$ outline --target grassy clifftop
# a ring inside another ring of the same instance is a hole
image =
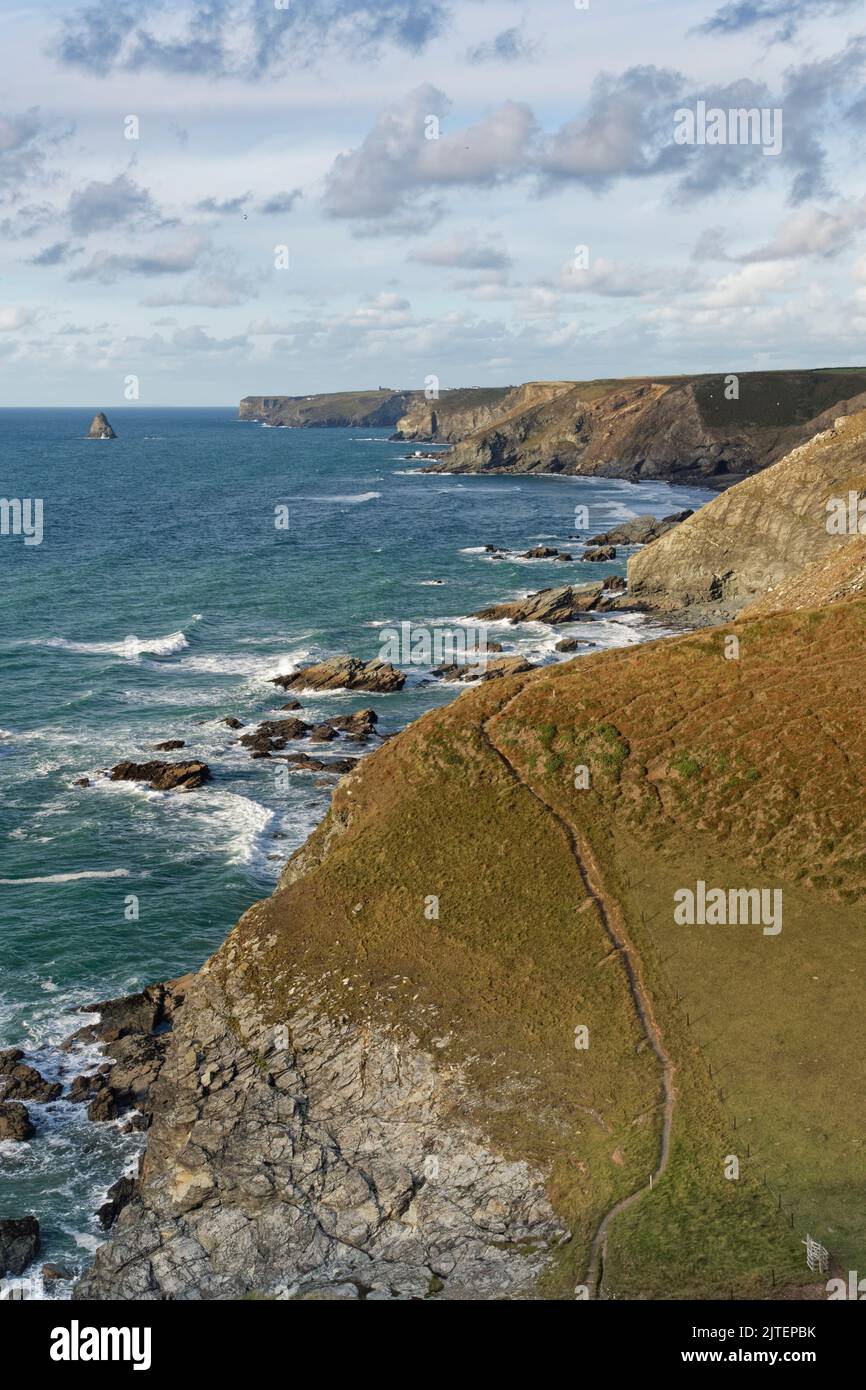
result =
[[[866,977],[866,866],[859,834],[866,765],[859,697],[866,672],[866,601],[738,624],[739,660],[726,657],[726,629],[599,655],[470,691],[446,709],[430,713],[359,766],[337,789],[331,814],[289,866],[281,890],[242,920],[231,939],[233,958],[246,961],[242,988],[278,1023],[308,987],[325,993],[333,1016],[393,1027],[395,1037],[410,1035],[466,1078],[452,1120],[480,1126],[499,1150],[540,1166],[557,1213],[575,1234],[548,1276],[547,1291],[566,1297],[596,1270],[605,1293],[623,1298],[795,1294],[807,1278],[800,1243],[808,1230],[845,1269],[863,1267],[863,1082],[849,1063],[866,1045],[861,999]],[[785,916],[780,934],[765,936],[760,925],[680,926],[674,920],[674,893],[700,880],[712,886],[782,890]],[[616,1203],[640,1194],[597,1241],[601,1221]],[[590,786],[577,789],[574,770],[586,767]],[[665,1106],[666,1057],[673,1105]]]
[[[833,415],[845,413],[866,392],[866,370],[849,369],[744,373],[736,379],[736,391],[725,374],[690,377],[632,378],[578,382],[548,398],[528,398],[520,409],[504,412],[461,440],[435,467],[454,472],[516,472],[549,471],[571,474],[663,479],[725,487],[764,468],[832,421]]]

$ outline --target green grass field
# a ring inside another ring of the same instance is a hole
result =
[[[435,1051],[435,1039],[450,1038],[441,1064],[461,1067],[467,1081],[454,1122],[480,1126],[500,1150],[543,1166],[554,1205],[575,1233],[545,1278],[543,1293],[568,1298],[585,1275],[592,1236],[612,1204],[645,1184],[658,1165],[662,1128],[661,1069],[638,1016],[623,963],[583,882],[570,832],[600,872],[603,900],[620,912],[675,1074],[670,1163],[654,1189],[612,1221],[604,1270],[603,1293],[621,1298],[795,1296],[811,1284],[801,1243],[807,1232],[825,1242],[839,1268],[865,1268],[861,1055],[866,1027],[860,1002],[866,980],[862,825],[864,737],[860,715],[866,602],[740,624],[741,660],[725,661],[721,630],[593,656],[473,690],[390,741],[338,786],[331,815],[291,866],[284,888],[240,923],[237,935],[254,934],[261,947],[249,981],[278,1021],[288,1004],[280,990],[323,987],[332,1008],[356,1020],[382,1016]],[[770,938],[757,925],[679,927],[673,920],[673,893],[700,880],[728,887],[781,887],[784,897],[783,930]],[[573,786],[578,764],[590,769],[590,789]],[[424,917],[428,896],[439,897],[439,920]],[[575,1048],[575,1028],[589,1029],[589,1048]],[[740,1161],[739,1179],[724,1176],[731,1155]]]

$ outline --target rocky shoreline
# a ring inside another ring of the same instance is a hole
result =
[[[262,1184],[241,1149],[248,1143],[286,1150],[267,1180],[297,1186],[300,1153],[307,1183],[332,1182],[333,1142],[345,1153],[342,1127],[353,1130],[359,1081],[366,1095],[375,1076],[379,1107],[389,1106],[396,1085],[389,1037],[362,1040],[337,1023],[312,1014],[292,1020],[292,1046],[274,1040],[259,1020],[248,1020],[247,1061],[227,1067],[226,1054],[236,1034],[219,1023],[221,1009],[233,1007],[206,966],[200,974],[154,984],[135,994],[88,1005],[81,1012],[100,1014],[65,1040],[65,1052],[96,1043],[105,1061],[82,1072],[66,1087],[44,1080],[18,1048],[0,1054],[0,1138],[29,1141],[35,1133],[27,1107],[61,1100],[85,1107],[89,1121],[116,1124],[123,1132],[150,1131],[156,1115],[162,1116],[158,1148],[152,1155],[150,1138],[138,1178],[122,1176],[112,1185],[98,1214],[102,1230],[123,1229],[126,1208],[136,1212],[132,1254],[123,1234],[104,1247],[76,1290],[79,1298],[143,1297],[181,1297],[190,1272],[172,1275],[149,1250],[147,1288],[136,1271],[118,1286],[117,1258],[135,1270],[145,1230],[165,1219],[158,1202],[141,1186],[154,1162],[162,1162],[165,1126],[204,1126],[210,1137],[202,1149],[185,1149],[195,1202],[185,1203],[184,1229],[200,1240],[199,1199],[202,1193],[238,1183],[247,1222],[256,1221],[253,1194]],[[277,1263],[285,1273],[286,1297],[426,1297],[446,1279],[472,1298],[530,1286],[546,1263],[547,1253],[568,1236],[546,1202],[541,1175],[489,1151],[480,1132],[459,1138],[473,1204],[485,1193],[497,1219],[455,1209],[406,1166],[400,1177],[400,1149],[414,1148],[416,1132],[388,1124],[393,1172],[377,1176],[362,1258],[352,1254],[338,1225],[315,1238],[321,1246],[309,1268],[283,1247],[262,1255],[261,1284],[270,1288]],[[285,750],[296,739],[320,745],[353,744],[361,751],[386,740],[370,707],[314,723],[300,717],[301,701],[289,699],[280,718],[265,719],[248,731],[234,715],[222,719],[254,759],[278,759],[294,770],[345,777],[356,769],[358,757],[323,757]],[[554,627],[616,608],[626,581],[614,575],[604,580],[543,590],[477,611],[478,621],[541,622]],[[344,656],[272,678],[282,693],[322,690],[390,693],[403,687],[406,674],[385,662]],[[441,1133],[441,1118],[460,1077],[440,1078],[435,1060],[408,1041],[399,1058],[406,1105],[432,1136]],[[103,775],[114,781],[143,782],[153,790],[189,793],[204,790],[214,774],[201,760],[120,762]],[[203,1297],[239,1296],[249,1288],[247,1245],[236,1243],[238,1213],[222,1216],[208,1239],[221,1271],[200,1289]],[[444,683],[481,683],[533,671],[533,664],[493,643],[484,664],[458,661],[430,669],[429,678]],[[34,1260],[40,1238],[37,1218],[0,1223],[0,1273],[19,1274]],[[427,1233],[404,1267],[395,1268],[389,1226],[415,1204],[424,1212]],[[586,559],[595,543],[614,538],[623,545],[640,544],[683,519],[680,514],[660,521],[642,517],[610,536],[582,542]],[[331,1059],[317,1077],[301,1064],[298,1042],[305,1026]],[[362,1170],[348,1163],[340,1181],[354,1198]],[[321,1227],[321,1210],[312,1196],[305,1220],[310,1234]],[[310,1116],[327,1115],[328,1140],[310,1130]],[[560,657],[588,644],[571,637],[555,644]],[[159,753],[185,748],[185,739],[167,739],[154,746]],[[527,1246],[525,1256],[503,1258],[502,1242]],[[571,559],[536,547],[524,559]],[[240,1095],[250,1123],[236,1124]],[[381,1195],[392,1186],[395,1204],[390,1213]],[[44,1278],[71,1277],[46,1265]],[[197,1003],[184,1024],[190,989]]]

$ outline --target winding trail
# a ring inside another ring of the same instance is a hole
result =
[[[640,958],[629,939],[620,905],[605,893],[598,865],[590,845],[580,842],[573,827],[522,775],[494,740],[488,726],[505,713],[522,694],[522,690],[479,725],[483,740],[514,781],[531,795],[560,827],[567,839],[587,898],[594,903],[605,931],[622,961],[632,999],[646,1039],[660,1064],[663,1118],[658,1162],[647,1183],[614,1204],[600,1221],[591,1244],[585,1281],[591,1298],[601,1297],[609,1229],[616,1217],[654,1189],[654,1185],[663,1175],[668,1165],[675,1098],[674,1080],[675,1066],[665,1048],[660,1028],[655,1017]]]

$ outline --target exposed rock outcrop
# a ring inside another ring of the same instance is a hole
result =
[[[38,1103],[49,1103],[59,1098],[63,1089],[58,1083],[46,1081],[38,1070],[24,1061],[24,1053],[19,1049],[12,1048],[0,1053],[0,1100],[7,1102],[13,1101],[17,1102],[30,1101]]]
[[[829,526],[828,504],[834,499],[847,503],[849,493],[866,494],[866,410],[843,418],[757,476],[741,482],[628,561],[630,604],[663,611],[688,610],[710,616],[729,617],[813,564],[838,551],[852,539],[850,534],[836,534]]]
[[[87,438],[96,439],[116,439],[116,433],[103,412],[98,412],[93,419]]]
[[[152,1110],[151,1094],[163,1064],[175,1021],[183,1004],[192,975],[148,986],[140,993],[83,1007],[81,1013],[100,1013],[99,1022],[87,1024],[65,1041],[64,1048],[71,1052],[80,1043],[100,1043],[111,1057],[94,1072],[76,1077],[66,1097],[70,1102],[87,1105],[88,1118],[95,1121],[114,1120],[133,1108],[147,1118]]]
[[[110,778],[114,781],[146,781],[151,789],[163,791],[169,790],[190,791],[200,787],[211,778],[210,768],[204,762],[192,761],[172,764],[154,760],[143,764],[123,762],[111,769]]]
[[[272,683],[284,690],[303,689],[329,690],[348,689],[376,693],[388,693],[400,690],[405,683],[406,675],[389,663],[376,659],[365,661],[349,656],[339,656],[320,663],[309,665],[292,674],[274,677]]]
[[[306,736],[310,731],[311,726],[298,718],[286,718],[288,719],[263,721],[255,731],[241,736],[239,742],[252,750],[252,757],[268,757],[273,752],[285,748],[288,741]]]
[[[532,664],[521,657],[515,655],[473,664],[450,663],[435,669],[432,674],[447,682],[464,682],[487,681],[524,673],[534,669]]]
[[[595,608],[601,603],[604,586],[603,581],[583,585],[544,589],[523,599],[489,606],[472,615],[480,620],[493,621],[507,620],[513,623],[538,621],[555,625],[570,621]]]
[[[593,546],[642,545],[648,544],[693,515],[693,509],[687,509],[658,519],[650,514],[641,515],[604,533],[591,537],[588,544]]]
[[[0,1141],[27,1142],[34,1136],[35,1130],[25,1105],[16,1101],[1,1101],[0,1106]]]
[[[135,1179],[125,1176],[116,1181],[109,1189],[106,1202],[100,1207],[97,1214],[103,1230],[110,1230],[122,1210],[127,1206],[134,1196],[137,1185]]]
[[[35,1217],[29,1215],[23,1218],[0,1220],[0,1277],[7,1275],[17,1276],[22,1274],[33,1261],[38,1253],[40,1242],[40,1232],[39,1223]]]
[[[358,759],[346,758],[338,758],[327,760],[318,759],[306,754],[298,753],[285,756],[279,760],[286,762],[288,766],[299,770],[331,773],[341,775],[351,771],[355,766]]]
[[[529,1288],[566,1232],[549,1205],[540,1173],[524,1162],[507,1161],[469,1128],[455,1129],[444,1118],[462,1088],[459,1072],[441,1068],[412,1038],[400,1039],[383,1026],[362,1027],[334,1018],[323,1000],[301,998],[283,1027],[273,1027],[238,985],[240,957],[231,941],[222,952],[228,971],[206,967],[190,992],[157,1094],[158,1107],[137,1192],[117,1219],[111,1242],[100,1249],[93,1268],[76,1288],[79,1299],[237,1298],[250,1292],[294,1296],[351,1286],[365,1296],[423,1298],[447,1286],[457,1296],[508,1295]]]
[[[427,400],[422,392],[414,397],[406,413],[399,421],[394,439],[454,443],[498,422],[508,420],[534,406],[554,398],[571,388],[572,382],[536,382],[517,387],[456,389],[440,392],[436,399]]]
[[[800,570],[773,586],[758,598],[744,607],[737,616],[739,620],[762,617],[778,612],[822,607],[828,604],[862,596],[866,590],[866,534],[852,538],[835,549],[807,564]]]

